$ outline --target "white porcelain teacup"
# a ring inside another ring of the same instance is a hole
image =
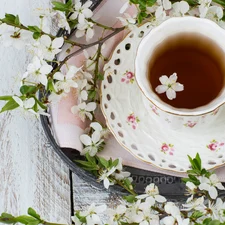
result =
[[[218,97],[217,97],[208,104],[194,109],[176,108],[162,101],[154,92],[149,84],[148,71],[148,63],[155,48],[167,38],[172,35],[186,32],[190,32],[203,35],[211,39],[221,48],[224,53],[224,63],[225,61],[225,31],[215,23],[207,19],[204,19],[192,17],[179,17],[168,19],[157,27],[152,29],[143,39],[139,45],[135,62],[135,76],[138,84],[145,97],[144,98],[145,106],[147,107],[155,113],[155,118],[159,120],[160,123],[164,123],[168,125],[173,129],[202,128],[211,124],[222,114],[219,112],[223,106],[225,101],[225,88],[222,89]]]

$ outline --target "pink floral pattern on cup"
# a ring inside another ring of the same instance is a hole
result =
[[[225,145],[225,143],[224,142],[220,142],[215,140],[213,140],[209,142],[211,143],[206,146],[209,150],[213,151],[217,151],[221,149],[221,147]]]
[[[123,82],[127,84],[131,83],[132,85],[134,82],[134,73],[130,71],[125,71],[127,72],[123,74],[123,79],[122,77],[121,82]]]
[[[161,147],[161,152],[164,152],[162,153],[167,154],[168,153],[170,155],[174,155],[174,145],[173,144],[169,144],[163,143]]]
[[[217,114],[219,110],[219,108],[218,108],[214,110],[211,115],[213,115],[213,116],[217,115]]]
[[[127,121],[128,125],[133,126],[131,127],[135,130],[136,129],[138,124],[140,121],[138,117],[133,114],[135,113],[131,113],[127,118]]]
[[[198,122],[186,121],[188,122],[183,125],[186,127],[193,128],[197,123]]]

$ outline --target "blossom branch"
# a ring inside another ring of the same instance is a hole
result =
[[[110,27],[103,24],[97,22],[90,18],[89,17],[88,21],[93,23],[98,26],[105,29],[105,30],[109,30],[114,31],[116,30],[116,28]]]

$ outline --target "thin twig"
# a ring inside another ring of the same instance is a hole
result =
[[[93,46],[98,45],[96,44],[101,44],[101,45],[106,41],[118,33],[124,30],[125,28],[126,27],[122,27],[120,28],[116,28],[116,30],[107,36],[95,42],[88,44],[84,45],[78,50],[73,53],[72,53],[66,57],[59,63],[60,65],[52,72],[51,76],[52,78],[54,74],[59,71],[64,64],[71,58],[77,55],[83,51],[84,50]]]
[[[89,19],[87,20],[93,23],[98,26],[107,30],[110,30],[115,31],[116,29],[117,28],[110,27],[97,22],[91,19]]]

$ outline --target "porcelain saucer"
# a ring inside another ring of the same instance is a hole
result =
[[[195,123],[183,120],[183,128],[178,130],[173,130],[164,123],[159,123],[157,119],[160,115],[159,110],[148,101],[139,88],[135,80],[134,65],[137,48],[142,38],[152,29],[151,24],[147,23],[133,30],[116,48],[110,60],[104,67],[105,73],[105,78],[102,82],[101,87],[101,108],[106,119],[107,125],[117,140],[123,147],[140,160],[147,162],[162,169],[180,172],[184,172],[190,168],[190,164],[187,155],[194,157],[197,152],[200,154],[203,166],[207,169],[212,169],[220,166],[225,163],[225,116],[224,107],[212,113],[212,117],[216,114],[218,119],[214,120],[213,124],[203,129],[193,129],[196,125]],[[163,118],[169,125],[170,121],[165,118]]]

